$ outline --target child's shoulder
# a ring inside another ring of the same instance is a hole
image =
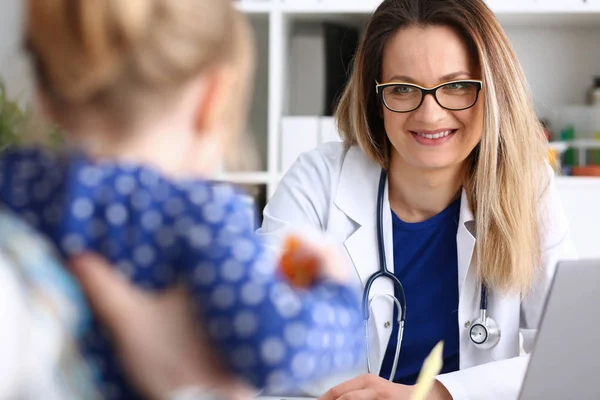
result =
[[[177,186],[182,197],[188,205],[188,212],[195,217],[196,220],[214,225],[231,223],[237,220],[245,220],[250,221],[254,219],[254,208],[251,196],[240,188],[226,182],[203,180],[190,180],[183,182],[179,182]]]

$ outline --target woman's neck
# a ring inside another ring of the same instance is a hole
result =
[[[392,157],[388,174],[389,200],[392,209],[400,219],[406,222],[420,222],[428,219],[444,210],[459,196],[463,181],[462,169],[460,165],[441,169],[419,169],[406,164],[398,157]]]

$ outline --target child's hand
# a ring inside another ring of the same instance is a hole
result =
[[[324,279],[333,281],[339,283],[346,283],[348,278],[348,269],[347,264],[338,249],[332,244],[325,241],[319,243],[315,240],[310,240],[294,235],[289,235],[285,241],[282,255],[280,261],[280,269],[283,275],[289,280],[292,285],[303,288],[307,288],[315,284],[318,279]]]

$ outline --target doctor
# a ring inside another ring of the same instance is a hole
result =
[[[408,399],[424,358],[439,340],[445,340],[443,369],[436,382],[430,399],[516,399],[528,359],[520,356],[519,333],[523,334],[525,351],[531,348],[555,262],[575,256],[567,223],[546,157],[545,144],[524,75],[506,36],[495,17],[482,0],[385,0],[370,18],[356,56],[351,76],[335,115],[344,142],[328,144],[301,156],[285,176],[264,212],[264,224],[258,232],[275,242],[290,228],[318,228],[345,246],[349,265],[366,291],[370,374],[347,377],[329,377],[305,390],[326,399]],[[400,282],[386,275],[370,282],[384,267]],[[400,319],[404,324],[404,336],[399,335]]]

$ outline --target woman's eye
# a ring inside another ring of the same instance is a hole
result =
[[[453,83],[446,85],[446,87],[451,90],[460,90],[465,89],[467,88],[467,84],[463,83]]]
[[[410,86],[400,85],[393,87],[392,92],[394,94],[408,94],[413,93],[416,89]]]

